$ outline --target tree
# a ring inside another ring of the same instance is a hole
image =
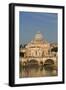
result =
[[[20,48],[22,48],[23,47],[21,43]]]
[[[25,48],[27,44],[24,44],[23,47]]]
[[[21,43],[20,48],[25,48],[27,44],[22,45]]]
[[[51,52],[58,52],[58,47],[53,47],[51,50]]]

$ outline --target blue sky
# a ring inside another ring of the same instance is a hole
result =
[[[49,42],[57,42],[58,36],[57,37],[58,33],[58,25],[57,27],[58,23],[58,20],[57,22],[58,18],[57,13],[46,13],[32,12],[20,12],[19,15],[19,43],[21,44],[25,44],[29,42],[34,38],[35,35],[39,30],[42,34],[44,39],[45,39]]]

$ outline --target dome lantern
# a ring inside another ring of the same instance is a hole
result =
[[[39,30],[35,36],[35,40],[43,40],[43,36],[42,35],[40,32]]]

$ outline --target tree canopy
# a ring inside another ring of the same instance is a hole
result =
[[[53,52],[58,52],[58,47],[54,47],[50,50]]]
[[[25,48],[27,44],[22,45],[21,43],[20,48]]]

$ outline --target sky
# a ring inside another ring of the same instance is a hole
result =
[[[43,36],[43,38],[49,42],[56,42],[57,44],[58,39],[57,41],[58,37],[58,25],[57,27],[58,23],[58,18],[57,13],[47,13],[33,12],[20,12],[19,15],[19,43],[23,45],[26,44],[32,40],[37,32],[40,31]]]

